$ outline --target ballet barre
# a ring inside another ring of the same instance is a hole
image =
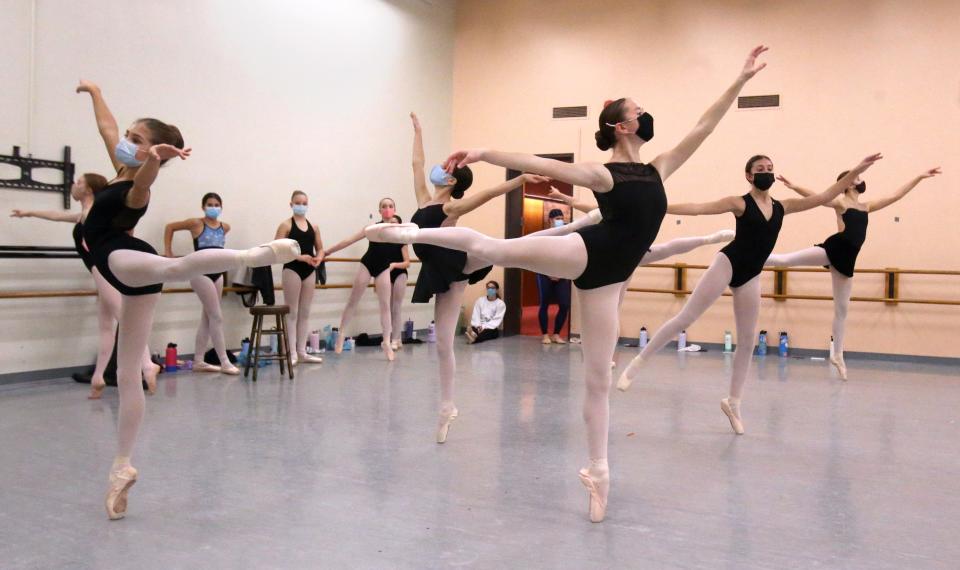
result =
[[[0,291],[0,299],[21,299],[75,297],[96,296],[96,290],[51,290],[49,291]],[[79,257],[72,248],[45,248],[29,246],[4,246],[8,249],[19,247],[31,249],[66,250],[73,251],[72,255],[61,254],[57,255],[41,255],[36,257],[55,258]],[[163,294],[193,293],[194,289],[187,287],[171,287],[162,289]],[[257,289],[250,287],[225,286],[222,292],[253,293]],[[347,289],[352,288],[353,284],[329,284],[323,285],[316,283],[315,289]],[[360,263],[360,258],[338,258],[326,258],[324,261],[346,263]],[[274,291],[282,291],[282,285],[275,282]],[[408,287],[415,286],[416,281],[407,282]],[[411,259],[411,263],[419,263],[419,259]],[[375,287],[371,283],[368,287]],[[5,257],[1,253],[0,258]]]
[[[850,301],[873,302],[881,302],[889,305],[910,304],[960,306],[960,300],[944,299],[904,298],[900,296],[900,275],[946,276],[960,276],[960,271],[889,268],[881,269],[857,269],[856,274],[880,274],[884,276],[884,296],[878,297],[852,296]],[[762,293],[761,297],[779,301],[800,300],[833,301],[833,296],[817,295],[793,294],[788,292],[788,274],[793,273],[829,273],[829,269],[805,267],[790,268],[782,267],[767,267],[762,270],[774,273],[774,293]],[[670,294],[679,297],[689,296],[692,292],[687,286],[687,269],[706,270],[708,265],[692,265],[681,263],[673,264],[648,264],[645,268],[670,269],[674,272],[674,289],[628,287],[628,292]],[[732,296],[731,292],[725,291],[723,296]]]

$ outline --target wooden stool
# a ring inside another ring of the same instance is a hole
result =
[[[263,360],[278,360],[282,377],[285,372],[285,364],[290,380],[294,379],[288,340],[286,324],[286,317],[289,313],[289,307],[285,305],[275,305],[271,306],[263,305],[251,308],[250,312],[253,317],[253,323],[250,338],[250,352],[247,358],[244,370],[244,375],[246,379],[252,364],[253,368],[253,381],[257,381],[258,361]],[[260,356],[259,349],[262,335],[274,335],[278,337],[278,353],[267,356]],[[263,319],[265,315],[274,315],[276,320],[275,329],[263,329]]]

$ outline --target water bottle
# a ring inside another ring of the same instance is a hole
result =
[[[408,340],[415,338],[414,335],[414,323],[412,319],[408,318],[404,325],[402,336],[403,339]]]
[[[270,352],[277,355],[279,347],[278,340],[278,335],[270,335]]]
[[[724,334],[724,352],[728,353],[733,351],[732,340],[732,336],[731,331],[727,330]]]
[[[428,336],[427,341],[430,343],[436,343],[437,340],[435,326],[435,322],[431,321],[430,325],[428,327]]]
[[[757,348],[757,354],[760,356],[765,356],[767,353],[767,331],[761,330],[759,334],[759,340]]]
[[[829,355],[831,360],[835,358],[835,348],[834,339],[832,335],[831,335],[830,339],[829,348]]]
[[[238,364],[245,365],[248,357],[250,356],[250,342],[249,338],[244,338],[241,343],[241,349],[240,353],[238,357]]]
[[[345,339],[344,344],[344,350],[353,350],[355,346],[355,342],[353,338],[349,337]]]
[[[314,353],[319,352],[320,346],[320,332],[321,331],[317,330],[310,333],[309,338],[309,344],[310,352]]]
[[[165,368],[166,372],[173,372],[177,370],[177,344],[173,343],[168,343],[165,354]]]
[[[638,345],[641,350],[648,344],[648,332],[645,327],[641,327],[640,333],[639,334],[639,338]]]
[[[687,335],[685,330],[682,330],[679,336],[678,341],[678,350],[682,350],[686,348],[687,344]]]
[[[788,336],[786,331],[781,331],[779,339],[779,357],[788,357]]]

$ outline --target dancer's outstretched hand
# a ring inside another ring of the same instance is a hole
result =
[[[421,126],[418,117],[415,112],[411,112],[410,114],[410,118],[411,118],[414,130],[418,132],[421,131]]]
[[[924,179],[933,177],[942,173],[940,167],[935,167],[925,172],[918,176],[919,179]]]
[[[877,153],[869,156],[863,159],[852,171],[858,174],[862,173],[868,169],[877,161],[882,159],[882,153]]]
[[[543,176],[530,173],[524,173],[522,176],[524,183],[537,184],[543,183],[547,183],[552,181],[550,178]]]
[[[563,193],[555,187],[551,186],[548,193],[548,197],[562,202],[569,203],[571,197]]]
[[[754,48],[750,53],[744,64],[741,75],[744,79],[750,79],[761,70],[766,67],[767,63],[764,63],[757,65],[757,58],[769,49],[767,46],[761,45]]]
[[[13,209],[10,217],[22,218],[23,217],[29,217],[29,213],[26,211],[18,209]]]
[[[178,157],[184,160],[190,156],[192,149],[190,148],[180,149],[172,145],[166,144],[160,144],[150,147],[149,154],[158,160],[167,160],[173,158]]]
[[[448,173],[452,173],[456,169],[482,160],[485,149],[472,149],[470,150],[463,150],[452,153],[446,160],[444,164],[444,168]]]
[[[787,179],[780,175],[776,175],[776,179],[783,183],[786,187],[792,190],[796,188],[796,186]]]
[[[96,84],[92,82],[87,80],[81,79],[78,86],[76,88],[76,93],[81,93],[83,92],[92,93],[99,90],[99,88]]]

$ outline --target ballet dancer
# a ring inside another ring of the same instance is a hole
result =
[[[407,272],[406,268],[410,265],[408,246],[402,245],[370,242],[366,252],[362,257],[352,287],[350,296],[342,314],[339,331],[335,347],[335,353],[341,354],[348,325],[354,316],[357,306],[372,277],[379,303],[380,319],[383,337],[381,347],[388,360],[392,362],[395,358],[394,351],[399,348],[401,327],[399,311],[406,285]],[[400,223],[395,213],[395,202],[389,198],[383,198],[378,205],[382,223]],[[324,256],[327,257],[365,238],[363,228],[354,234],[324,251]]]
[[[223,320],[220,302],[222,297],[225,277],[224,272],[194,277],[189,281],[201,302],[202,308],[201,317],[195,340],[194,361],[193,372],[220,372],[230,375],[239,375],[240,370],[228,360],[223,329]],[[225,247],[226,234],[230,232],[230,225],[219,220],[222,210],[222,199],[218,194],[211,192],[203,196],[201,203],[204,216],[167,224],[164,231],[164,256],[173,258],[172,243],[174,233],[178,231],[190,231],[195,251],[214,248],[221,249]],[[220,362],[219,367],[205,362],[204,357],[211,340]]]
[[[454,351],[454,338],[463,296],[467,283],[473,284],[483,280],[492,268],[491,263],[480,257],[467,255],[462,251],[428,245],[416,244],[413,250],[422,263],[412,298],[412,303],[428,303],[432,297],[437,296],[434,308],[440,385],[440,404],[437,429],[437,443],[445,443],[452,421],[459,415],[454,401],[454,378],[456,366]],[[455,226],[459,218],[497,197],[521,187],[525,183],[546,182],[546,178],[530,174],[525,174],[488,189],[472,192],[470,196],[463,196],[473,183],[472,170],[465,165],[448,171],[438,164],[431,169],[429,180],[434,186],[433,194],[428,190],[421,127],[416,114],[411,113],[414,132],[413,157],[412,161],[415,191],[418,209],[411,220],[421,227],[434,228]],[[379,224],[399,228],[404,224]],[[385,241],[380,239],[371,239],[368,233],[370,241]]]
[[[81,212],[77,213],[50,211],[33,211],[13,210],[12,217],[34,217],[51,221],[74,223],[72,235],[77,252],[94,281],[97,293],[98,331],[98,352],[91,381],[91,390],[87,399],[99,399],[106,386],[104,374],[114,349],[116,328],[120,312],[120,293],[107,282],[94,265],[88,249],[83,240],[83,223],[93,204],[95,195],[106,186],[108,180],[99,174],[85,173],[71,187],[71,197],[81,205]],[[145,347],[141,361],[141,374],[150,394],[154,393],[156,388],[156,380],[161,368],[152,361],[149,349]]]
[[[822,192],[808,197],[779,201],[771,198],[768,191],[775,182],[772,160],[763,155],[752,156],[746,163],[745,177],[750,186],[749,192],[742,196],[731,196],[708,203],[670,205],[667,212],[676,215],[711,215],[733,213],[736,217],[736,238],[719,252],[696,286],[680,313],[661,327],[642,351],[625,369],[618,382],[618,389],[626,391],[643,366],[659,349],[698,319],[722,294],[729,285],[732,292],[737,338],[728,397],[721,400],[721,409],[727,417],[734,432],[738,435],[745,433],[740,411],[740,402],[753,351],[761,298],[760,275],[764,264],[774,247],[785,215],[801,212],[824,204],[837,197],[857,177],[882,156],[875,154],[864,159],[838,182]]]
[[[306,218],[309,202],[309,198],[305,192],[298,190],[292,193],[290,204],[293,216],[280,224],[276,233],[276,239],[289,238],[298,242],[301,254],[295,259],[283,265],[282,282],[285,303],[289,308],[287,323],[289,350],[295,350],[295,356],[291,355],[291,363],[323,363],[322,357],[307,354],[306,348],[309,332],[309,318],[312,301],[316,288],[316,271],[324,257],[323,245],[318,227]]]
[[[531,172],[593,190],[603,219],[564,236],[529,236],[513,239],[494,239],[467,228],[374,225],[367,229],[368,240],[428,244],[467,252],[467,267],[476,266],[476,259],[506,267],[516,267],[573,281],[582,307],[581,333],[586,379],[584,410],[590,464],[579,472],[579,478],[588,490],[590,521],[599,522],[605,517],[610,481],[607,457],[609,418],[610,365],[618,336],[619,320],[618,310],[622,288],[655,240],[668,205],[663,184],[703,143],[730,107],[745,84],[766,65],[755,61],[768,48],[760,46],[751,51],[736,79],[700,119],[695,127],[677,146],[646,163],[640,162],[640,150],[653,136],[653,117],[632,99],[622,98],[607,104],[599,116],[599,129],[595,135],[598,148],[613,151],[610,164],[568,163],[531,155],[480,149],[454,152],[444,166],[453,178],[468,164],[481,161],[522,172]]]
[[[163,164],[173,158],[188,159],[191,151],[185,145],[179,129],[154,118],[136,119],[122,135],[97,85],[82,80],[76,91],[90,94],[99,133],[118,175],[97,194],[84,223],[83,237],[97,271],[122,295],[119,315],[118,366],[119,410],[117,451],[109,476],[109,487],[105,502],[108,517],[113,520],[125,517],[130,487],[137,481],[138,471],[130,464],[137,433],[143,418],[145,401],[140,379],[140,361],[147,344],[163,281],[189,279],[206,274],[285,262],[300,254],[297,242],[290,240],[280,240],[244,251],[207,248],[176,259],[160,257],[148,243],[133,237],[130,233],[147,210],[153,185]]]
[[[872,201],[861,202],[860,198],[866,189],[866,182],[857,178],[845,189],[843,194],[825,205],[835,210],[839,232],[832,235],[822,243],[810,248],[787,254],[772,254],[764,265],[780,267],[807,266],[824,266],[830,268],[834,303],[834,314],[832,326],[835,353],[829,358],[843,380],[847,380],[847,372],[844,357],[845,322],[848,311],[852,288],[852,280],[857,257],[866,237],[868,214],[889,206],[903,198],[923,180],[941,174],[939,167],[926,171],[912,179],[890,196]],[[814,192],[793,184],[780,175],[779,180],[788,188],[803,196],[811,196]],[[848,173],[843,171],[836,179],[840,180]]]

